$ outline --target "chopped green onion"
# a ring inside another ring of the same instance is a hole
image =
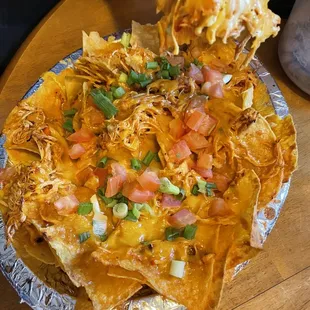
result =
[[[143,87],[145,87],[152,82],[152,79],[147,79],[145,80],[140,82],[141,87],[145,88]]]
[[[127,82],[128,85],[131,85],[135,83],[138,83],[139,76],[135,71],[131,70],[128,77]]]
[[[117,99],[121,98],[126,92],[125,91],[122,86],[119,87],[112,91],[114,97]]]
[[[118,203],[124,203],[128,204],[128,198],[124,196],[122,196],[122,197],[118,199]]]
[[[72,133],[74,132],[72,119],[68,118],[70,119],[68,119],[64,122],[63,127],[64,129]]]
[[[181,188],[180,191],[180,193],[174,197],[177,198],[175,199],[182,201],[186,198],[185,191],[185,190]]]
[[[139,160],[134,158],[132,159],[131,160],[131,168],[137,171],[141,169],[141,164]]]
[[[70,117],[74,116],[77,112],[77,109],[73,108],[72,109],[64,111],[64,116],[66,117]]]
[[[104,189],[100,188],[97,192],[98,196],[102,199],[105,204],[106,207],[110,208],[114,207],[114,206],[117,202],[117,200],[111,197],[109,198],[105,196],[104,191],[105,193]]]
[[[90,202],[82,202],[84,203],[80,203],[78,209],[77,213],[80,215],[86,215],[90,213],[93,209],[93,204]]]
[[[175,277],[179,278],[183,278],[184,276],[185,264],[187,264],[183,261],[176,260],[172,260],[171,263],[169,274]]]
[[[145,203],[133,203],[133,210],[135,209],[139,211],[144,211],[144,210],[148,212],[151,216],[155,216],[155,214],[153,210],[149,204]]]
[[[126,83],[128,78],[128,75],[126,73],[122,72],[121,73],[118,80],[120,83]]]
[[[111,118],[117,114],[118,110],[112,103],[110,99],[106,96],[104,94],[101,90],[95,89],[91,91],[91,95],[93,98],[96,105],[104,114],[106,118],[110,119]]]
[[[112,103],[114,99],[113,96],[112,91],[107,91],[107,93],[106,91],[104,95],[105,95]]]
[[[171,241],[172,241],[181,236],[181,230],[173,227],[167,227],[165,230],[165,236],[166,240]]]
[[[104,242],[105,241],[106,241],[108,237],[107,233],[105,233],[99,236],[100,237],[100,241]]]
[[[123,219],[134,222],[138,221],[138,218],[133,214],[132,210],[129,210],[127,216]]]
[[[180,188],[172,184],[168,178],[164,177],[160,179],[160,184],[159,191],[163,193],[175,195],[179,195],[180,193]]]
[[[146,155],[142,161],[143,164],[147,166],[149,166],[153,159],[154,159],[155,155],[156,154],[151,151],[148,151]]]
[[[90,238],[90,233],[88,232],[84,232],[78,235],[79,239],[79,242],[82,243],[86,241],[86,240]]]
[[[121,219],[125,218],[127,216],[128,212],[128,208],[127,204],[123,203],[117,203],[113,208],[113,215],[118,218]]]
[[[147,62],[146,65],[146,69],[154,69],[158,68],[159,65],[158,62],[154,61],[155,62]]]
[[[202,180],[198,180],[197,185],[198,183],[198,191],[204,194],[207,194],[207,196],[213,196],[213,189],[216,189],[216,187],[215,183],[210,183]]]
[[[195,235],[197,230],[197,226],[195,225],[186,225],[183,233],[183,237],[186,239],[191,240],[195,238]]]
[[[140,204],[133,204],[133,207],[132,212],[134,216],[138,219],[139,219],[141,213],[140,212],[141,207]]]
[[[105,156],[106,157],[100,158],[102,159],[98,162],[97,166],[101,168],[104,168],[106,165],[109,158]]]
[[[194,196],[198,196],[199,192],[199,188],[197,184],[195,184],[192,189],[191,192]]]
[[[121,43],[126,49],[129,46],[130,42],[131,34],[129,33],[124,32],[122,35],[121,39]]]
[[[199,61],[199,60],[195,58],[193,61],[193,62],[197,67],[201,67],[203,64],[203,63]]]
[[[169,79],[170,78],[169,73],[169,71],[167,70],[162,70],[161,73],[161,77],[164,79]]]
[[[176,66],[171,66],[169,69],[169,75],[173,77],[178,76],[180,73],[180,68],[177,64]]]
[[[212,196],[214,195],[212,190],[217,188],[215,183],[211,183],[207,182],[206,186],[207,194],[208,196]]]
[[[155,153],[154,160],[157,162],[161,162],[160,159],[159,154],[157,153]]]

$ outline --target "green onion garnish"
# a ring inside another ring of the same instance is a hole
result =
[[[129,210],[127,216],[123,219],[134,222],[138,221],[138,218],[134,215],[132,210]]]
[[[203,63],[199,61],[199,60],[195,58],[193,61],[193,65],[194,64],[199,67],[202,67]]]
[[[160,183],[159,192],[165,193],[167,194],[171,194],[176,196],[180,194],[180,188],[171,183],[171,182],[167,177],[163,177],[161,178],[160,179]]]
[[[142,207],[142,205],[140,204],[133,204],[133,207],[132,212],[134,216],[138,219],[139,219],[141,213],[140,212],[140,211]]]
[[[98,196],[102,199],[105,204],[106,207],[111,208],[117,203],[117,200],[111,197],[110,198],[106,197],[104,193],[105,193],[105,190],[101,188],[99,188],[97,192]]]
[[[179,75],[180,73],[180,68],[177,64],[176,66],[172,66],[169,68],[169,72],[170,76],[174,77]]]
[[[105,156],[106,157],[104,157],[98,162],[97,166],[101,168],[104,168],[106,165],[109,158]]]
[[[66,119],[66,120],[63,125],[63,128],[68,131],[72,133],[74,132],[72,119],[70,118]]]
[[[93,209],[93,204],[90,202],[82,202],[84,203],[80,203],[78,209],[77,213],[80,215],[86,215],[90,213]]]
[[[128,78],[128,75],[126,73],[122,72],[121,73],[118,80],[120,83],[126,83]]]
[[[100,235],[100,241],[104,242],[105,241],[106,241],[108,237],[107,233],[103,233],[105,234]]]
[[[165,231],[165,236],[166,240],[171,241],[172,241],[181,236],[181,230],[173,227],[167,227]]]
[[[132,159],[131,160],[131,168],[137,171],[141,169],[141,164],[139,160],[134,158]]]
[[[183,233],[183,237],[186,239],[191,240],[195,238],[195,235],[197,230],[197,226],[195,225],[186,225]]]
[[[125,203],[117,203],[113,208],[113,215],[118,218],[121,219],[125,218],[127,216],[128,212],[128,205]]]
[[[211,183],[207,182],[206,186],[207,194],[208,196],[212,196],[214,195],[212,190],[215,189],[217,189],[217,187],[215,183]]]
[[[147,79],[145,80],[140,82],[141,87],[145,88],[143,87],[145,87],[152,82],[152,79]]]
[[[159,155],[157,154],[159,153],[155,153],[154,160],[157,162],[161,162],[160,159]]]
[[[198,196],[199,192],[199,188],[197,184],[195,184],[192,189],[191,192],[194,196]]]
[[[169,72],[168,70],[162,70],[161,73],[161,77],[164,79],[170,79]]]
[[[158,62],[154,61],[155,62],[147,62],[146,65],[146,69],[154,69],[158,68],[159,65]]]
[[[156,154],[151,151],[148,151],[146,155],[142,161],[143,164],[147,166],[149,166],[153,159],[154,159],[155,155]]]
[[[118,111],[118,110],[112,103],[110,99],[106,96],[104,94],[101,90],[97,89],[93,89],[91,92],[91,96],[92,96],[97,107],[104,113],[105,117],[109,119],[116,115]]]
[[[64,116],[66,117],[70,117],[74,116],[77,112],[77,109],[73,108],[72,109],[64,111]]]
[[[121,43],[126,49],[129,46],[130,42],[131,34],[129,33],[124,32],[122,35],[121,39]]]
[[[185,191],[184,189],[180,188],[180,193],[174,197],[177,198],[175,199],[182,201],[186,198]]]
[[[86,240],[90,238],[90,233],[88,232],[84,232],[78,235],[79,239],[79,242],[82,243],[86,241]]]
[[[112,92],[114,97],[117,99],[121,98],[126,92],[125,91],[123,88],[124,87],[119,86],[121,87],[118,87]]]

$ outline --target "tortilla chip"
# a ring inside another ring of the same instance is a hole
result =
[[[261,115],[265,117],[270,116],[275,114],[275,111],[270,99],[267,89],[266,85],[261,82],[259,82],[254,89],[253,106],[253,108],[257,110]]]
[[[298,154],[296,138],[296,130],[293,121],[292,116],[288,115],[282,119],[278,115],[274,115],[267,118],[267,120],[280,143],[283,155],[284,165],[284,175],[283,182],[287,182],[293,173],[297,168]]]
[[[94,309],[104,309],[111,308],[126,300],[142,287],[135,281],[107,276],[108,268],[94,260],[90,254],[97,247],[95,238],[93,236],[83,243],[79,244],[78,234],[83,232],[92,230],[92,226],[86,218],[78,215],[73,215],[64,219],[62,223],[41,229],[48,240],[50,245],[55,251],[66,272],[74,284],[78,287],[83,286],[88,294],[93,303]]]
[[[148,24],[144,25],[139,24],[138,22],[132,21],[132,32],[131,36],[130,43],[133,47],[137,46],[145,48],[147,48],[153,52],[157,54],[159,54],[159,38],[157,26],[155,25]]]
[[[112,277],[122,278],[134,280],[143,284],[146,283],[146,279],[139,273],[135,271],[126,270],[126,269],[116,266],[109,266],[108,268],[108,272],[107,274]]]

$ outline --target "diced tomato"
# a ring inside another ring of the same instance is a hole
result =
[[[220,83],[217,83],[213,84],[210,82],[205,82],[202,86],[201,91],[202,93],[211,96],[209,97],[219,98],[223,98],[224,96],[222,86],[224,86]]]
[[[10,178],[14,175],[16,171],[15,167],[7,167],[5,168],[0,168],[0,183],[4,183],[10,180]]]
[[[198,111],[202,113],[205,113],[205,109],[204,107],[207,100],[206,96],[196,96],[192,98],[185,112],[184,121],[186,123],[191,114],[195,111]]]
[[[171,216],[168,217],[168,222],[169,222],[171,226],[179,228],[184,227],[184,226],[194,224],[197,220],[196,216],[191,212],[187,209],[182,209],[184,210],[181,210]]]
[[[183,136],[181,140],[185,140],[190,150],[194,151],[205,148],[212,148],[212,146],[203,135],[194,131],[190,131],[190,132]]]
[[[215,127],[217,124],[217,120],[211,116],[206,114],[206,116],[203,120],[201,125],[200,126],[198,130],[199,133],[205,136],[206,136],[210,135],[212,131]]]
[[[121,188],[122,188],[123,180],[121,176],[119,175],[115,176],[113,176],[109,178],[108,177],[106,192],[105,191],[105,196],[108,197],[108,198],[113,196],[120,192]]]
[[[207,118],[206,114],[201,112],[197,110],[195,110],[189,117],[186,123],[187,126],[191,129],[195,131],[198,131],[200,127],[203,123],[205,118]]]
[[[171,159],[173,161],[178,163],[185,159],[191,155],[191,152],[185,140],[181,140],[175,144],[169,152],[169,156]]]
[[[213,156],[210,154],[209,154],[207,150],[203,150],[198,153],[197,167],[199,168],[206,169],[210,169],[212,168]]]
[[[141,203],[147,202],[148,201],[153,198],[154,198],[155,194],[152,192],[148,190],[144,190],[140,185],[138,182],[134,181],[135,182],[125,182],[122,190],[122,194],[130,200],[134,202]]]
[[[93,175],[93,169],[90,167],[88,167],[76,173],[76,177],[78,182],[82,185]]]
[[[155,194],[153,192],[146,190],[141,190],[137,188],[134,188],[131,192],[128,197],[128,199],[134,202],[141,203],[147,202],[148,201],[154,198]]]
[[[123,182],[126,181],[127,177],[127,172],[125,167],[118,163],[114,162],[111,165],[112,171],[112,175],[115,176],[120,176]]]
[[[173,119],[169,124],[170,133],[173,138],[178,139],[182,136],[183,136],[185,132],[185,128],[183,122],[179,119]]]
[[[173,66],[179,65],[182,69],[184,66],[184,57],[180,56],[168,56],[166,57],[169,63]]]
[[[54,205],[56,209],[58,214],[63,215],[67,215],[72,214],[76,212],[79,204],[79,202],[75,195],[67,195],[69,196],[62,197],[55,202]]]
[[[93,132],[86,128],[82,128],[80,129],[74,133],[70,135],[67,139],[69,141],[78,143],[89,142],[94,136]]]
[[[148,190],[154,192],[158,189],[160,185],[160,181],[156,173],[147,169],[137,178],[137,180],[138,182],[144,190]]]
[[[218,190],[222,192],[224,192],[228,189],[230,181],[226,176],[217,173],[213,173],[213,177],[209,179],[208,178],[208,182],[212,182],[216,184]]]
[[[232,211],[227,204],[224,199],[220,198],[216,198],[212,201],[211,206],[208,211],[208,215],[212,217],[215,216],[223,216],[232,215],[233,213]]]
[[[187,74],[187,75],[199,84],[204,82],[204,78],[202,73],[200,69],[195,64],[191,63],[190,66],[189,70]]]
[[[213,174],[212,169],[204,169],[202,168],[194,167],[194,169],[198,174],[204,178],[212,178]]]
[[[94,175],[96,175],[99,179],[99,186],[101,187],[105,184],[108,174],[108,169],[104,168],[101,168],[97,167],[94,171]]]
[[[68,152],[69,155],[71,159],[77,159],[81,157],[86,151],[84,147],[80,144],[74,144]]]
[[[204,82],[211,82],[212,84],[219,83],[223,83],[223,76],[221,72],[214,70],[211,69],[207,66],[203,66],[203,67],[201,70],[204,78]]]
[[[163,194],[161,203],[163,208],[176,208],[181,206],[182,202],[182,201],[175,198],[175,196],[168,194]]]

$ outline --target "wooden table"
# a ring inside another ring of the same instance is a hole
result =
[[[264,250],[225,289],[220,309],[273,310],[277,309],[286,310],[302,310],[310,309],[310,209],[308,200],[310,191],[310,98],[291,83],[281,68],[277,56],[277,39],[271,39],[260,48],[258,55],[276,80],[287,101],[295,121],[298,133],[299,159],[299,169],[294,175],[289,195],[280,217],[274,229],[265,244]],[[102,35],[106,35],[115,31],[130,27],[132,18],[140,23],[155,22],[158,18],[155,14],[155,0],[115,0],[111,1],[99,0],[67,0],[62,2],[44,19],[27,39],[13,59],[0,81],[0,121],[1,125],[12,108],[40,75],[68,54],[81,47],[81,30],[89,31],[96,30]],[[19,298],[1,275],[0,283],[1,299],[0,308],[13,310],[18,309],[29,309],[24,305],[19,305]]]

